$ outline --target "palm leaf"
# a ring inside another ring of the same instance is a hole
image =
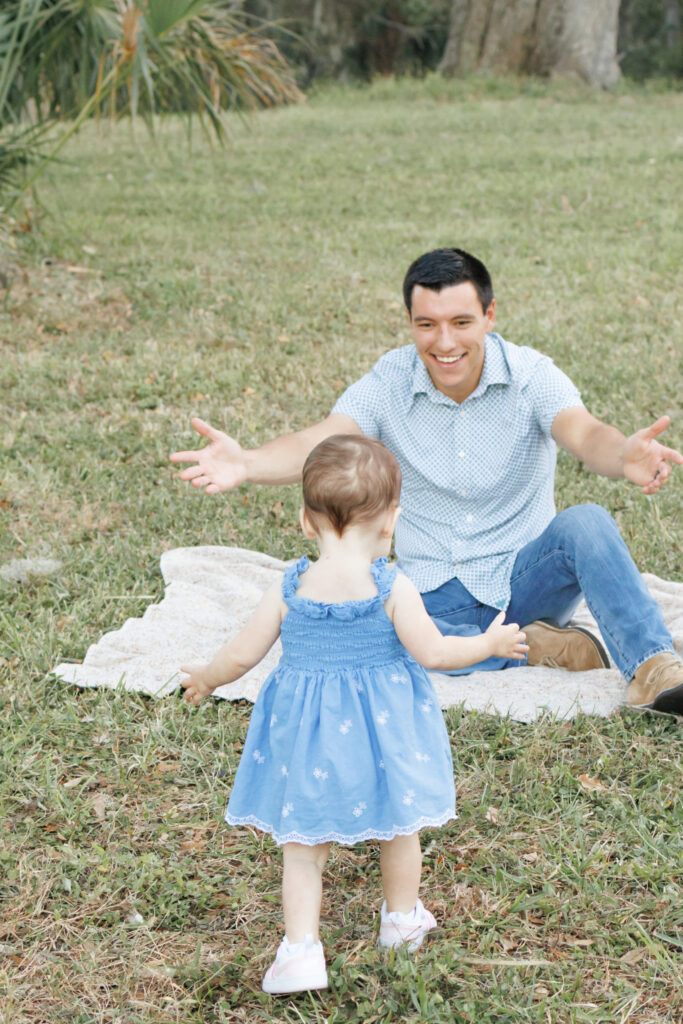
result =
[[[0,146],[5,146],[7,167],[23,167],[33,159],[26,149],[26,162],[19,158],[21,146],[17,138],[10,142],[6,126],[31,120],[37,124],[58,120],[70,122],[51,149],[42,154],[32,180],[87,118],[108,108],[113,116],[142,114],[152,127],[154,114],[171,111],[199,114],[219,141],[225,137],[224,111],[300,100],[293,73],[273,42],[266,37],[266,25],[252,31],[222,0],[6,0],[0,15]]]

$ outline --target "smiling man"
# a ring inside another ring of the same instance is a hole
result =
[[[574,384],[544,354],[509,343],[495,333],[495,301],[489,272],[479,260],[460,249],[439,249],[419,257],[408,270],[402,289],[414,344],[387,352],[368,373],[344,392],[325,421],[250,451],[199,419],[192,425],[211,442],[199,451],[174,453],[172,461],[196,463],[179,474],[211,495],[248,482],[274,484],[298,481],[307,453],[330,434],[361,432],[381,440],[395,455],[402,469],[401,513],[396,530],[396,551],[400,567],[420,589],[427,609],[444,633],[471,635],[485,630],[499,611],[525,628],[530,662],[581,671],[605,666],[610,662],[596,636],[566,624],[584,595],[614,661],[630,684],[626,700],[634,706],[683,713],[683,670],[657,604],[651,598],[611,516],[599,506],[587,503],[556,514],[553,493],[557,443],[599,474],[631,481],[649,495],[657,492],[683,456],[656,440],[669,424],[667,416],[628,437],[588,413]],[[491,659],[475,668],[496,669],[519,665]]]

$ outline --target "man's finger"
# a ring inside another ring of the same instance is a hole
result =
[[[679,465],[683,464],[683,454],[674,449],[666,448],[662,448],[661,453],[661,458],[668,460]]]
[[[198,450],[171,453],[169,457],[170,461],[175,462],[197,462]]]
[[[221,432],[212,427],[210,424],[198,417],[194,417],[191,421],[191,425],[198,433],[212,441],[218,440],[221,436]]]
[[[191,480],[205,471],[198,465],[193,465],[182,470],[179,475],[180,479],[185,480]]]
[[[670,418],[667,414],[657,419],[650,427],[645,429],[645,437],[649,440],[657,436],[666,430],[670,424]]]

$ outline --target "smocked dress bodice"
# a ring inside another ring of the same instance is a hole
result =
[[[309,559],[304,555],[295,565],[289,567],[283,580],[282,593],[289,610],[282,623],[281,636],[283,652],[281,664],[311,671],[323,671],[331,669],[353,669],[359,665],[378,666],[402,657],[406,654],[384,609],[384,605],[391,591],[397,570],[388,566],[386,558],[376,559],[369,568],[378,594],[365,600],[325,603],[297,596],[300,576],[309,568]]]

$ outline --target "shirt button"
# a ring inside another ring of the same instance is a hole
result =
[[[473,520],[473,515],[469,514],[468,516],[467,514],[466,521],[468,522],[472,522]]]
[[[462,451],[462,450],[458,453],[461,458],[465,457],[465,451]]]
[[[466,490],[463,490],[459,492],[461,498],[466,498],[468,493]]]

